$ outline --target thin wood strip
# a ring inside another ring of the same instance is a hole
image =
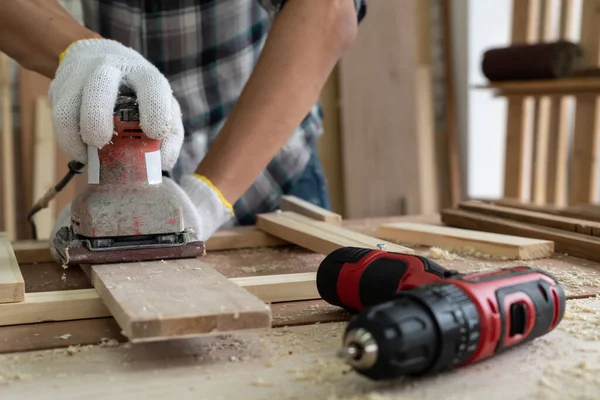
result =
[[[376,248],[380,245],[384,245],[386,250],[411,254],[415,251],[396,244],[365,235],[334,225],[321,222],[290,212],[282,212],[278,213],[265,213],[257,216],[257,228],[302,247],[321,254],[328,254],[341,247],[354,246],[369,248]]]
[[[551,96],[551,109],[556,111],[549,114],[549,129],[547,149],[548,156],[547,160],[546,183],[546,203],[561,206],[566,205],[568,162],[568,144],[570,127],[569,120],[570,107],[574,99],[564,96]],[[572,27],[573,23],[574,4],[573,0],[560,0],[558,39],[570,41],[574,40]]]
[[[16,206],[15,189],[16,191],[14,154],[15,150],[13,137],[12,104],[11,98],[8,57],[4,54],[0,52],[0,84],[2,96],[2,171],[3,217],[4,225],[3,229],[8,235],[10,240],[16,240]]]
[[[543,96],[536,99],[536,107],[535,111],[532,148],[532,164],[531,173],[530,196],[533,203],[540,204],[544,204],[546,200],[546,190],[548,163],[548,150],[550,130],[550,126],[549,122],[551,114],[558,109],[552,107],[553,105],[550,96]],[[553,13],[552,0],[540,0],[538,6],[539,10],[538,39],[543,42],[550,42],[555,38],[552,29],[552,21]]]
[[[50,321],[60,321],[106,317],[111,315],[95,289],[78,289],[72,290],[26,293],[23,302],[0,304],[0,326],[36,323]],[[229,280],[253,294],[266,303],[273,303],[320,299],[316,286],[316,273],[297,273],[295,274],[286,274],[233,278]]]
[[[490,233],[483,233],[465,229],[415,223],[402,222],[379,225],[378,230],[378,237],[402,243],[434,246],[453,251],[476,252],[507,259],[528,260],[551,257],[554,252],[554,245],[552,241],[527,238],[518,236]]]
[[[218,230],[206,243],[206,247],[207,251],[215,251],[262,247],[266,247],[290,245],[290,243],[261,231],[254,226],[242,226]],[[21,266],[28,264],[50,262],[54,261],[51,255],[48,241],[42,241],[25,240],[14,242],[12,245],[18,261]]]
[[[494,205],[490,205],[478,202],[464,202],[459,205],[460,209],[471,211],[487,215],[505,218],[511,220],[535,224],[581,234],[600,237],[600,222],[590,221],[587,220],[549,214]]]
[[[552,228],[545,227],[488,216],[463,210],[448,209],[441,212],[441,219],[443,223],[449,226],[480,231],[522,236],[527,237],[553,241],[555,245],[555,251],[594,261],[600,261],[600,238],[574,233],[564,231]]]
[[[34,160],[33,203],[37,202],[57,181],[56,176],[56,145],[53,130],[53,126],[49,101],[47,97],[38,97],[35,102],[35,115],[34,134],[35,138],[34,153]],[[37,235],[39,239],[49,239],[54,224],[55,216],[55,201],[51,201],[46,208],[39,211],[34,218],[36,225]]]
[[[25,292],[24,280],[22,275],[14,252],[8,236],[5,232],[0,232],[0,303],[10,303],[23,301]]]
[[[338,225],[341,225],[342,221],[341,215],[322,208],[299,198],[295,196],[283,195],[280,200],[280,209],[283,211],[292,211],[301,215],[317,220]]]

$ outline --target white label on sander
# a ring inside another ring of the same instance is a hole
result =
[[[88,184],[100,184],[100,165],[98,152],[98,148],[91,146],[87,146],[87,150],[88,164],[87,166],[88,170]]]
[[[161,155],[160,151],[154,151],[145,153],[145,158],[148,184],[157,184],[162,183],[162,174]]]

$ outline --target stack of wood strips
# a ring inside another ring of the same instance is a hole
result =
[[[595,261],[600,261],[600,206],[592,204],[568,207],[540,206],[509,199],[493,201],[468,201],[460,203],[457,208],[443,210],[441,214],[441,219],[444,224],[451,227],[509,235],[516,235],[531,238],[552,241],[556,252],[563,253],[582,258]]]

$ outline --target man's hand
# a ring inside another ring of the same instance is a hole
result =
[[[57,139],[63,150],[73,159],[83,163],[87,161],[87,145],[101,148],[111,140],[114,131],[113,112],[120,84],[124,83],[135,91],[140,109],[140,127],[149,138],[162,139],[161,153],[163,169],[172,169],[179,155],[184,134],[180,107],[166,78],[139,53],[115,41],[104,39],[88,39],[75,42],[67,49],[50,86],[49,95],[52,106],[52,116]]]

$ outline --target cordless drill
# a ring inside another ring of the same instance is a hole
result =
[[[524,266],[518,266],[484,273],[453,276],[441,282],[432,283],[398,292],[388,301],[366,308],[351,318],[344,335],[343,347],[339,354],[358,372],[374,380],[390,379],[403,375],[415,376],[447,370],[475,363],[491,357],[517,345],[530,341],[553,330],[562,319],[565,311],[565,294],[560,284],[550,275],[543,271]]]
[[[560,285],[550,274],[524,265],[487,272],[463,275],[443,267],[426,257],[361,248],[343,247],[329,254],[321,263],[317,272],[317,289],[325,301],[355,313],[345,331],[343,347],[339,354],[358,372],[374,380],[389,379],[403,375],[415,376],[465,366],[493,356],[514,346],[537,338],[553,330],[562,319],[565,311],[565,293]]]

